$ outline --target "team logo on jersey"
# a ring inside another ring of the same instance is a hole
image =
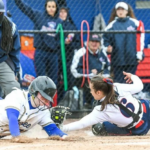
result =
[[[19,125],[21,125],[26,128],[28,128],[32,125],[27,122],[19,122]]]
[[[105,61],[101,56],[99,59],[100,62],[104,62]]]
[[[56,23],[54,22],[48,22],[48,27],[43,25],[41,31],[55,31]],[[53,36],[53,37],[57,34],[53,33],[49,33],[46,35]]]
[[[126,30],[130,31],[134,31],[136,29],[132,26],[130,26],[126,28],[128,29]]]
[[[55,29],[56,25],[56,23],[54,22],[48,22],[48,26],[52,29]]]

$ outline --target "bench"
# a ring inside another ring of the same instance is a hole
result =
[[[143,83],[150,83],[150,49],[144,49],[144,51],[145,57],[143,61],[139,63],[139,65],[137,67],[136,75],[140,77]]]

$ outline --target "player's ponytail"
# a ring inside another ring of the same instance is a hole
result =
[[[1,48],[6,51],[7,54],[12,50],[13,46],[13,42],[12,31],[12,27],[10,22],[7,17],[4,16],[2,23],[2,35],[1,44]]]
[[[109,104],[114,104],[112,105],[120,103],[116,100],[116,95],[114,90],[113,87],[113,82],[112,80],[108,78],[104,78],[101,76],[95,76],[97,77],[93,77],[91,80],[91,82],[95,91],[95,92],[99,90],[103,92],[106,96],[104,100],[101,105],[102,105],[102,109],[100,110],[104,110],[106,105]]]

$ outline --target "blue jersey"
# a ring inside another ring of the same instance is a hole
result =
[[[123,33],[114,33],[116,34],[111,33],[109,34],[104,34],[103,39],[104,49],[108,49],[107,48],[110,44],[113,48],[111,55],[111,65],[114,66],[133,65],[134,65],[137,63],[137,59],[142,60],[143,55],[144,43],[144,33],[140,34],[140,40],[137,40],[137,34],[133,33],[127,33],[129,34]],[[124,18],[118,18],[116,17],[114,21],[110,22],[108,26],[107,26],[105,30],[108,31],[122,30],[131,31],[135,31],[139,29],[140,23],[138,20],[128,17]],[[139,49],[138,47],[139,45]]]

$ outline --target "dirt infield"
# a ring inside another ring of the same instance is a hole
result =
[[[57,150],[110,150],[108,149],[115,150],[150,150],[150,134],[149,134],[145,136],[129,136],[131,137],[123,136],[117,136],[99,137],[93,136],[92,132],[91,132],[90,128],[87,128],[83,130],[77,131],[69,132],[70,138],[68,141],[59,141],[52,139],[54,140],[49,140],[47,134],[38,126],[37,126],[32,129],[24,134],[25,135],[33,139],[33,143],[22,143],[24,144],[18,143],[11,143],[9,137],[4,139],[0,140],[0,150],[52,150],[50,149]],[[75,121],[73,120],[69,120],[70,123],[70,121]]]

